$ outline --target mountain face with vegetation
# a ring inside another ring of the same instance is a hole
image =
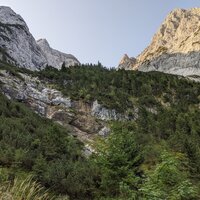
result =
[[[60,69],[56,64],[59,56],[57,51],[51,49],[46,41],[39,41],[46,43],[38,49],[45,51],[44,58],[56,66],[47,66],[42,70],[38,71],[25,65],[18,67],[10,63],[16,63],[3,45],[1,51],[3,61],[0,61],[0,199],[32,200],[37,199],[108,200],[199,200],[200,194],[200,84],[186,77],[155,72],[128,71],[124,70],[123,62],[128,62],[130,67],[133,63],[137,63],[136,59],[125,56],[121,63],[122,69],[117,70],[104,68],[101,63],[84,65],[67,66],[65,62]],[[0,19],[4,18],[10,22],[5,22],[6,27],[0,23],[0,28],[8,28],[8,24],[16,24],[16,14],[9,15],[5,7],[0,9]],[[25,23],[18,15],[17,22]],[[22,31],[20,27],[16,27]]]
[[[1,95],[0,106],[2,122],[0,126],[1,148],[2,184],[11,177],[17,177],[23,179],[30,174],[34,175],[34,180],[50,190],[50,195],[57,196],[63,196],[68,195],[70,199],[160,199],[199,199],[200,174],[200,127],[199,123],[200,115],[200,84],[185,78],[173,75],[169,75],[158,72],[145,72],[107,69],[100,65],[85,65],[66,68],[63,66],[61,70],[49,67],[39,72],[34,72],[12,66],[1,62],[0,69],[1,92],[8,97]],[[38,107],[34,105],[40,105],[45,108],[45,112],[38,112]],[[40,113],[35,115],[32,111]]]
[[[96,100],[89,102],[84,102],[81,98],[73,99],[70,97],[64,96],[60,90],[53,86],[50,80],[43,80],[28,71],[27,72],[19,69],[17,70],[12,66],[5,63],[1,63],[0,76],[1,86],[0,90],[7,98],[16,100],[24,103],[41,116],[51,119],[64,126],[71,127],[73,130],[73,135],[75,135],[82,141],[87,141],[91,139],[95,135],[104,134],[105,130],[109,130],[106,125],[107,121],[114,120],[127,120],[128,116],[124,114],[119,113],[114,109],[109,109],[102,105]]]
[[[21,16],[16,14],[10,7],[0,6],[0,60],[6,60],[16,65],[32,70],[38,70],[42,69],[47,65],[51,65],[55,67],[60,68],[65,61],[66,66],[77,64],[80,62],[73,56],[69,54],[65,54],[56,50],[51,49],[47,42],[44,44],[43,40],[36,42],[34,38],[30,32],[25,22]]]
[[[137,61],[131,65],[133,70],[137,69],[141,71],[159,71],[172,74],[176,74],[186,76],[192,76],[196,75],[200,76],[200,60],[199,62],[200,54],[200,42],[199,44],[200,36],[200,26],[199,22],[200,18],[200,8],[194,8],[187,10],[181,9],[177,9],[171,12],[167,17],[161,26],[156,34],[155,34],[151,43],[136,59]],[[125,69],[128,64],[129,66],[129,61],[124,63]]]

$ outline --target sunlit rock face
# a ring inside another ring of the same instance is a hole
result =
[[[131,58],[130,59],[126,53],[121,60],[119,64],[118,69],[120,69],[131,70],[134,66],[136,63],[136,58],[133,57]]]
[[[66,67],[78,65],[80,65],[80,63],[74,56],[70,54],[66,54],[51,48],[47,40],[45,39],[41,39],[37,41],[37,43],[43,52],[44,55],[47,61],[47,64],[56,68],[60,69],[62,66],[64,62],[65,66]]]
[[[66,67],[80,64],[78,60],[74,56],[70,54],[66,54],[53,49],[48,44],[47,40],[43,39],[36,41],[30,32],[27,25],[21,16],[15,13],[12,9],[8,7],[0,6],[0,59],[7,61],[16,65],[22,67],[32,70],[40,70],[46,67],[46,65],[50,65],[53,67],[60,69],[64,61]]]
[[[200,75],[200,8],[194,8],[187,10],[181,9],[177,9],[171,12],[167,17],[161,26],[156,34],[155,34],[151,43],[136,59],[136,63],[132,65],[132,69],[137,69],[143,71],[159,71],[167,73],[176,74],[185,76]]]

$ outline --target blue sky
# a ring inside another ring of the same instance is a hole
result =
[[[27,23],[31,32],[36,39],[42,38],[46,38],[52,47],[67,53],[72,53],[83,63],[96,63],[99,61],[104,65],[109,67],[117,65],[122,56],[126,53],[130,56],[137,56],[150,43],[151,39],[168,13],[175,8],[183,8],[200,7],[200,0],[0,0],[0,5],[6,5],[11,7],[12,9],[23,17]]]

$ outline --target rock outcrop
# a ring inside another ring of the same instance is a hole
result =
[[[23,102],[31,107],[34,111],[42,116],[47,116],[45,117],[52,119],[60,110],[59,109],[65,110],[70,108],[72,106],[71,104],[71,100],[68,98],[63,97],[63,96],[60,91],[53,89],[52,89],[48,87],[40,81],[37,77],[33,77],[20,73],[17,77],[11,74],[7,71],[5,70],[1,70],[0,73],[0,80],[2,84],[0,89],[4,95],[5,94],[9,99],[14,99]],[[53,108],[57,108],[54,111]]]
[[[121,60],[119,64],[118,69],[120,69],[131,70],[133,66],[134,66],[136,62],[136,58],[133,57],[131,58],[130,59],[126,53]]]
[[[100,130],[98,134],[103,137],[105,137],[109,135],[111,131],[111,129],[105,126],[106,127],[104,127]]]
[[[71,65],[80,64],[78,60],[73,56],[69,54],[65,54],[51,48],[46,40],[40,40],[37,42],[31,34],[27,25],[21,16],[15,13],[10,7],[0,6],[0,60],[4,60],[20,67],[23,67],[32,70],[39,70],[43,69],[46,65],[50,65],[59,69],[60,69],[64,61],[67,67]]]
[[[195,8],[187,10],[181,9],[177,9],[171,12],[167,17],[156,34],[155,34],[151,43],[137,58],[136,62],[132,64],[132,70],[137,69],[143,71],[159,71],[167,73],[176,74],[186,76],[191,76],[195,75],[200,76],[200,8]]]
[[[96,117],[98,119],[105,121],[122,121],[133,120],[137,118],[138,116],[138,111],[136,108],[134,111],[134,116],[128,116],[128,115],[117,112],[115,109],[110,109],[106,108],[100,104],[99,104],[97,100],[95,101],[94,101],[92,106],[91,111],[92,116]]]
[[[22,73],[13,73],[4,69],[0,69],[0,92],[2,93],[10,99],[13,99],[24,103],[38,114],[42,116],[55,121],[63,126],[69,128],[69,126],[72,130],[73,135],[78,137],[82,141],[91,141],[94,137],[98,135],[104,137],[108,135],[110,131],[109,127],[107,122],[113,120],[125,121],[126,120],[132,120],[128,116],[119,113],[113,109],[109,109],[104,107],[96,101],[92,103],[86,103],[80,100],[78,101],[73,101],[69,98],[63,96],[61,92],[57,90],[50,87],[47,81],[41,81],[38,77],[34,77],[28,74]]]
[[[60,69],[64,62],[66,68],[67,67],[76,65],[80,65],[80,63],[74,56],[70,54],[66,54],[54,49],[52,49],[46,39],[41,39],[37,41],[37,43],[43,52],[44,55],[47,61],[47,64],[56,68]]]

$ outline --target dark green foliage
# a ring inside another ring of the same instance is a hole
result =
[[[23,69],[14,68],[9,65],[2,65],[1,68],[10,71],[17,76],[18,72],[25,72],[34,76],[38,76],[44,81],[48,82],[74,100],[80,100],[90,103],[97,99],[99,103],[108,108],[115,109],[119,112],[133,116],[134,121],[110,122],[112,133],[109,138],[97,145],[97,154],[88,159],[83,158],[80,153],[82,145],[70,137],[65,129],[37,116],[20,104],[11,102],[0,95],[0,164],[4,166],[21,168],[34,172],[42,184],[60,193],[68,193],[72,199],[114,199],[118,200],[149,199],[167,199],[167,194],[172,199],[196,199],[199,194],[194,185],[200,186],[200,112],[199,108],[200,102],[200,84],[181,77],[155,72],[144,73],[136,71],[105,69],[100,63],[96,65],[77,66],[68,68],[62,67],[61,71],[49,66],[41,72],[33,72]],[[176,156],[181,155],[181,159]]]
[[[197,200],[198,198],[197,193],[197,189],[190,181],[188,177],[187,169],[186,169],[184,164],[185,164],[184,158],[180,155],[174,155],[169,153],[165,151],[165,152],[162,153],[161,157],[161,161],[156,167],[149,175],[146,181],[140,189],[140,190],[142,194],[141,199],[147,200],[150,199],[155,200],[164,199],[169,200],[173,199],[180,200]]]
[[[131,191],[136,193],[138,189],[140,180],[141,180],[141,175],[140,166],[143,162],[142,148],[137,142],[133,129],[129,129],[126,125],[114,124],[112,128],[113,133],[106,139],[104,144],[99,147],[96,157],[95,161],[101,170],[101,187],[102,195],[107,196],[105,197],[112,196],[118,196],[121,192],[122,186],[127,186]]]
[[[44,156],[47,160],[60,159],[64,156],[67,159],[75,159],[80,153],[81,148],[77,141],[68,135],[68,131],[63,128],[59,126],[54,124],[50,121],[39,117],[24,106],[18,103],[14,103],[9,101],[4,97],[0,94],[0,136],[1,140],[0,142],[1,146],[0,155],[1,153],[0,163],[9,165],[16,161],[20,165],[24,166],[28,169],[31,169],[39,152]],[[74,153],[71,151],[70,146],[75,147]],[[3,157],[7,157],[7,161],[2,159]],[[32,159],[31,163],[28,164],[29,159]],[[9,155],[10,156],[5,156],[5,153]],[[6,148],[7,152],[3,152]],[[18,160],[15,159],[18,158]]]
[[[92,169],[85,160],[81,153],[82,149],[82,144],[73,138],[65,128],[55,124],[51,121],[40,117],[21,104],[9,100],[0,93],[0,166],[15,169],[22,169],[26,171],[33,172],[38,180],[44,185],[51,188],[57,192],[66,194],[67,193],[73,197],[84,198],[91,196],[91,188],[94,186],[93,179],[88,176],[89,171],[92,177]]]

